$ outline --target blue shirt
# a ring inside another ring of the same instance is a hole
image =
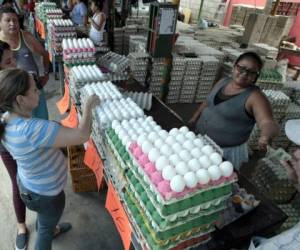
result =
[[[60,193],[63,189],[67,180],[67,165],[65,157],[59,149],[52,147],[61,126],[56,122],[32,118],[28,119],[19,117],[13,119],[7,123],[2,141],[3,144],[17,162],[18,170],[18,175],[23,186],[33,192],[43,195],[54,196]]]
[[[73,7],[72,13],[71,11],[70,15],[72,20],[75,24],[79,25],[83,25],[84,23],[84,19],[83,17],[87,15],[87,9],[84,3],[82,2],[78,3]]]

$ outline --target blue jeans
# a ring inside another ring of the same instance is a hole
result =
[[[27,208],[36,212],[37,212],[37,223],[38,229],[37,234],[37,238],[35,246],[35,250],[51,250],[51,247],[53,238],[53,234],[58,223],[62,215],[65,205],[65,195],[64,191],[60,192],[57,196],[48,196],[40,195],[36,193],[32,192],[24,187],[18,178],[18,184],[21,198],[25,204]]]

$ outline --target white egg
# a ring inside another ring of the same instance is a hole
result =
[[[143,118],[139,118],[136,120],[140,123],[142,123],[146,120]],[[129,120],[131,121],[132,120],[137,121],[134,119]]]
[[[189,172],[185,174],[184,177],[185,182],[187,187],[190,188],[195,188],[197,186],[198,180],[198,179],[195,173],[193,172]]]
[[[139,128],[135,130],[138,135],[139,133],[139,135],[144,133],[148,133],[143,129],[145,128]]]
[[[157,160],[155,164],[156,165],[156,169],[160,171],[162,171],[162,170],[165,166],[170,165],[169,162],[168,158],[165,156],[160,156]]]
[[[191,170],[196,172],[197,170],[201,168],[201,166],[200,162],[196,159],[192,159],[188,162],[188,166]]]
[[[119,132],[118,135],[121,140],[126,136],[127,136],[127,133],[123,130]]]
[[[187,162],[192,158],[190,154],[187,150],[182,150],[179,154],[180,158],[184,161]]]
[[[135,131],[136,130],[143,128],[137,123],[134,123],[133,125],[132,123],[132,127]]]
[[[174,168],[172,166],[168,165],[169,166],[164,167],[162,171],[162,175],[163,179],[170,181],[171,181],[174,176],[176,176],[176,172]]]
[[[165,141],[165,142],[171,146],[175,143],[176,143],[176,139],[172,136],[168,136]]]
[[[195,147],[193,143],[191,141],[187,141],[183,143],[183,147],[187,149],[187,150],[191,150]]]
[[[168,132],[164,130],[162,130],[158,132],[158,134],[164,141],[168,136]]]
[[[153,145],[147,140],[143,142],[142,145],[142,151],[146,154],[148,154],[153,147]]]
[[[149,126],[153,128],[153,127],[157,125],[158,124],[154,121],[150,121],[149,124]]]
[[[199,169],[196,173],[198,180],[198,181],[201,185],[205,185],[205,184],[209,183],[210,179],[210,177],[208,171],[205,169]]]
[[[222,175],[221,171],[218,166],[214,165],[213,165],[208,168],[208,172],[210,176],[210,177],[213,181],[218,180],[221,176]]]
[[[181,175],[183,175],[187,173],[188,171],[189,173],[189,169],[186,163],[182,161],[178,163],[177,163],[175,167],[177,173]]]
[[[150,132],[148,136],[149,141],[153,142],[157,141],[155,140],[159,138],[158,137],[157,133],[153,132]]]
[[[176,154],[173,154],[170,156],[169,157],[170,164],[171,162],[174,166],[175,165],[181,161],[181,158]]]
[[[157,125],[154,127],[154,130],[158,132],[162,130],[161,126]]]
[[[144,130],[148,133],[153,132],[153,128],[149,126],[144,126]]]
[[[195,133],[191,131],[187,133],[186,134],[186,138],[191,139],[189,140],[194,140],[196,137]]]
[[[203,166],[203,168],[207,168],[205,169],[209,168],[210,164],[211,166],[211,162],[208,157],[209,156],[204,155],[199,158],[199,163],[200,161],[201,166]]]
[[[148,116],[145,120],[146,122],[150,122],[153,121],[153,117],[152,116]]]
[[[188,127],[184,126],[179,129],[180,132],[185,134],[189,132],[189,131]]]
[[[191,155],[196,158],[200,158],[203,154],[202,152],[199,148],[195,148],[191,150]]]
[[[136,141],[138,137],[138,135],[136,134],[132,134],[131,137],[132,141]]]
[[[228,161],[225,161],[219,165],[220,171],[221,169],[222,174],[224,177],[228,177],[232,175],[233,171],[233,167],[232,163]]]
[[[126,146],[127,144],[130,140],[129,136],[124,136],[122,139],[122,144]]]
[[[173,153],[173,152],[170,146],[166,144],[162,146],[160,150],[163,155],[168,156],[172,155]]]
[[[186,137],[182,134],[179,134],[176,136],[176,140],[180,143],[182,144],[186,141]]]
[[[214,151],[213,147],[209,145],[205,145],[205,146],[201,148],[203,149],[201,149],[203,153],[209,156],[214,152]]]
[[[120,123],[118,120],[113,120],[112,123],[112,127],[114,130],[116,126],[121,124]]]
[[[218,165],[221,164],[222,160],[222,157],[219,153],[215,152],[213,153],[209,156],[209,157],[211,161],[214,165]]]
[[[174,128],[170,130],[169,133],[171,136],[176,136],[177,135],[179,130],[177,129],[179,128]]]
[[[197,138],[193,141],[194,145],[195,145],[199,148],[202,148],[204,145],[204,141],[202,139],[198,138]]]
[[[138,138],[137,140],[137,144],[141,147],[144,141],[147,141],[147,136],[145,134],[141,134]],[[133,135],[132,133],[131,136]]]
[[[183,148],[182,148],[181,144],[177,143],[176,143],[172,145],[172,148],[175,153],[179,154],[179,152],[181,152]]]
[[[123,129],[121,125],[117,125],[114,130],[116,130],[114,131],[118,134],[120,130],[122,130]]]
[[[156,162],[159,157],[160,157],[160,153],[158,149],[154,148],[152,148],[149,153],[148,156],[148,157],[151,162]]]
[[[129,121],[125,120],[124,120],[121,122],[122,126],[130,125],[129,126],[131,125]],[[134,122],[136,122],[135,120]]]
[[[185,186],[185,182],[182,176],[178,175],[177,175],[173,177],[170,183],[171,190],[175,192],[182,192],[184,190]]]
[[[156,139],[154,143],[155,147],[159,149],[164,145],[164,141],[162,139],[158,138],[159,139]]]

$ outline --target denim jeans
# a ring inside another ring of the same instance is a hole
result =
[[[37,228],[38,226],[37,234],[37,238],[35,246],[35,250],[51,250],[51,247],[53,238],[53,234],[58,223],[62,215],[65,205],[65,195],[64,191],[60,192],[57,196],[48,196],[40,195],[36,193],[32,192],[24,187],[18,178],[18,184],[20,192],[21,198],[25,204],[27,208],[36,212],[37,212]]]

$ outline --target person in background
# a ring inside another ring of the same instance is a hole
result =
[[[24,31],[20,29],[18,21],[18,17],[14,9],[10,8],[2,7],[0,10],[0,40],[5,42],[9,44],[12,51],[17,62],[17,67],[33,74],[38,79],[37,84],[40,94],[40,102],[36,110],[34,110],[34,116],[39,118],[48,119],[48,112],[45,95],[43,88],[47,82],[49,78],[49,68],[50,62],[48,53],[39,42],[30,32]],[[42,74],[43,76],[39,77],[40,74],[36,63],[34,57],[35,56],[42,56],[43,62],[44,71]]]
[[[86,27],[87,25],[88,18],[87,17],[87,7],[86,7],[85,3],[80,0],[75,0],[75,4],[70,14],[70,17],[71,19],[74,23],[75,24],[79,26],[82,26]]]
[[[10,177],[12,186],[13,204],[15,213],[17,220],[18,225],[17,226],[17,233],[15,246],[17,250],[21,250],[26,248],[28,240],[28,236],[27,229],[25,222],[26,214],[26,209],[25,205],[21,199],[16,179],[17,173],[17,164],[8,151],[3,147],[0,142],[0,153],[3,164],[6,168]],[[13,56],[13,54],[8,44],[4,42],[0,41],[0,70],[12,68],[16,68],[16,62]]]
[[[106,17],[103,11],[103,7],[104,1],[100,0],[91,0],[91,10],[93,14],[93,18],[89,18],[89,20],[91,24],[89,35],[90,39],[92,40],[95,45],[101,45],[103,41],[104,28],[106,23]]]
[[[94,95],[89,97],[83,105],[82,114],[82,118],[77,128],[72,129],[62,126],[57,122],[40,119],[32,118],[32,112],[39,103],[39,92],[32,76],[24,70],[18,69],[8,69],[0,71],[0,108],[3,113],[0,120],[0,134],[1,142],[17,162],[18,168],[17,179],[21,197],[27,208],[37,213],[37,237],[35,245],[35,250],[51,250],[52,239],[71,229],[71,223],[62,223],[58,224],[63,212],[65,204],[65,194],[63,190],[67,180],[67,174],[68,170],[66,160],[60,149],[62,147],[82,144],[87,141],[91,133],[92,121],[92,108],[99,103],[99,98]]]
[[[261,150],[266,150],[267,145],[270,141],[279,131],[279,127],[273,118],[271,106],[267,98],[255,85],[263,65],[262,61],[256,53],[252,52],[246,52],[238,57],[234,65],[232,78],[226,78],[222,79],[216,84],[207,98],[199,107],[189,122],[190,126],[195,128],[196,132],[204,135],[206,134],[220,146],[223,150],[224,158],[232,162],[236,169],[239,169],[242,163],[248,161],[248,154],[247,141],[256,122],[261,132],[258,143]]]
[[[10,0],[3,0],[2,5],[4,7],[10,7],[14,9],[17,14],[19,18],[19,25],[21,29],[24,29],[24,17],[23,6],[20,1]]]
[[[300,248],[300,221],[297,224],[288,230],[268,239],[263,238],[259,237],[253,237],[250,245],[249,250],[291,250]],[[286,170],[288,177],[291,182],[299,193],[300,191],[300,149],[297,149],[293,154],[292,159],[281,163]],[[296,120],[290,120],[286,122],[285,128],[285,132],[287,136],[291,141],[297,145],[300,145],[300,119]]]

